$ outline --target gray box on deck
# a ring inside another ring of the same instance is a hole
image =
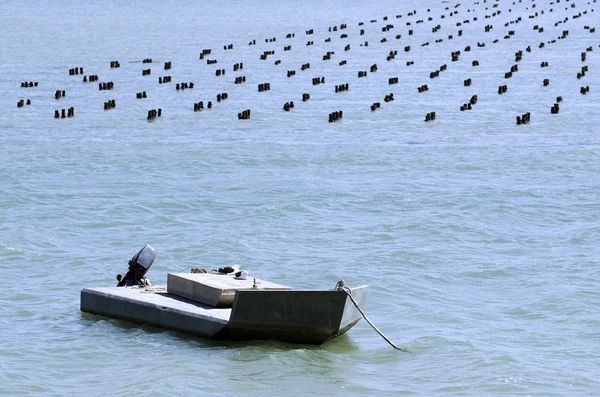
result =
[[[237,290],[251,290],[257,288],[261,290],[291,290],[293,288],[250,277],[245,280],[234,279],[233,275],[225,275],[210,273],[168,273],[167,286],[167,291],[172,294],[186,298],[215,307],[231,307]]]

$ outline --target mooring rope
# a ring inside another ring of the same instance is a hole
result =
[[[364,313],[361,309],[358,304],[353,297],[350,289],[345,284],[344,280],[339,280],[336,285],[336,289],[345,292],[362,316],[382,338],[386,341],[394,348],[401,351],[408,352],[407,348],[400,348],[392,342],[374,325]]]

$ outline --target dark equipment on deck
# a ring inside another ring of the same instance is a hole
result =
[[[143,286],[150,285],[150,281],[144,277],[151,266],[155,258],[155,250],[149,245],[145,245],[137,254],[133,256],[129,262],[129,270],[123,278],[120,273],[117,276],[118,283],[117,287],[140,285]]]

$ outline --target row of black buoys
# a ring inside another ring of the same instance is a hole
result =
[[[519,125],[525,124],[529,124],[530,120],[530,112],[528,112],[520,116],[516,116],[516,124]]]
[[[558,103],[553,103],[555,104],[551,107],[550,111],[551,109],[551,114],[558,114],[559,112],[559,107]]]
[[[504,76],[505,79],[511,78],[513,73],[514,72],[506,72]]]
[[[264,51],[262,55],[261,53],[260,59],[262,60],[266,60],[269,55],[274,55],[275,53],[275,51],[274,50],[270,50],[268,51]]]
[[[381,107],[381,103],[380,102],[377,102],[373,103],[370,107],[370,108],[372,112],[376,110]]]
[[[116,101],[113,99],[106,102],[104,102],[104,110],[110,110],[115,108],[116,106]]]
[[[170,70],[172,67],[172,62],[170,61],[164,63],[164,70]]]
[[[295,33],[288,33],[286,36],[287,39],[295,37]]]
[[[588,70],[588,66],[583,66],[581,69],[581,71],[577,73],[577,79],[580,79],[585,76],[585,75]]]
[[[498,87],[498,94],[500,95],[507,92],[507,85],[502,85]]]
[[[306,46],[310,46],[314,45],[314,41],[307,41]]]
[[[310,63],[306,63],[307,64],[303,64],[301,67],[301,71],[303,71],[310,68]]]
[[[410,46],[405,46],[404,49],[405,52],[409,52],[410,50]]]
[[[228,98],[228,94],[226,93],[219,93],[221,94],[217,94],[216,99],[217,97],[217,102],[221,102],[221,101],[226,99]]]
[[[269,91],[271,89],[270,84],[271,83],[262,83],[258,85],[258,92],[262,92]]]
[[[276,60],[274,63],[274,65],[279,65],[281,62],[281,60]]]
[[[142,76],[146,76],[151,75],[151,69],[146,69],[142,70]]]
[[[545,87],[549,85],[549,79],[544,79],[543,82],[543,86]]]
[[[66,96],[66,91],[64,90],[56,90],[55,93],[55,99],[59,99]]]
[[[335,111],[329,114],[329,119],[328,119],[330,123],[333,122],[335,122],[341,120],[343,117],[343,113],[340,109],[339,111]]]
[[[391,50],[386,58],[387,61],[390,61],[394,59],[397,54],[397,50]]]
[[[197,103],[194,103],[194,112],[200,111],[204,109],[204,103],[205,102],[201,101]],[[212,102],[210,101],[208,101],[207,106],[208,110],[212,108]]]
[[[237,76],[239,77],[235,77],[234,84],[241,84],[245,82],[246,82],[246,76]]]
[[[349,89],[349,84],[347,83],[339,85],[337,85],[335,87],[335,93],[348,91]]]
[[[77,67],[73,68],[70,68],[69,71],[69,75],[75,75],[84,74],[84,70],[83,67]]]
[[[72,107],[68,109],[62,109],[60,113],[58,110],[55,110],[54,118],[57,119],[59,118],[74,117],[74,107]]]
[[[410,66],[414,64],[414,61],[407,61],[406,64],[406,66]]]
[[[394,94],[392,93],[389,94],[384,97],[384,102],[389,102],[394,101],[395,97],[394,99]]]
[[[548,67],[549,65],[547,61],[542,61],[540,66],[541,68]]]
[[[472,106],[474,106],[477,102],[477,95],[473,95],[470,99],[469,102],[460,106],[460,111],[463,111],[472,110]]]
[[[233,65],[233,71],[237,71],[243,69],[243,63],[241,62],[239,63],[237,63]]]
[[[358,78],[360,78],[367,77],[367,71],[358,71]]]
[[[162,116],[162,109],[159,108],[158,110],[154,109],[148,111],[148,113],[147,120],[150,121]]]
[[[199,55],[199,59],[203,60],[205,56],[211,54],[211,49],[203,49],[201,53]]]
[[[142,63],[146,64],[147,63],[153,63],[153,60],[151,58],[147,58],[143,60]]]
[[[38,86],[38,82],[21,82],[21,88],[27,88],[36,87]]]
[[[580,93],[583,94],[587,94],[585,93],[589,92],[589,86],[584,86],[586,87],[580,87]]]
[[[194,83],[192,82],[186,83],[188,82],[183,82],[181,83],[177,83],[176,86],[176,90],[194,89]]]
[[[111,61],[110,64],[110,68],[120,68],[120,64],[119,61]]]
[[[218,62],[218,60],[216,59],[207,59],[206,61],[207,65],[217,64]]]
[[[286,102],[283,107],[283,110],[286,111],[290,111],[291,108],[294,108],[294,102],[292,101],[288,102]]]
[[[331,59],[331,55],[333,55],[336,53],[333,51],[328,51],[323,57],[324,62],[325,60],[329,60]]]
[[[226,46],[225,44],[223,49],[225,50],[229,50],[233,49],[233,44],[227,44]]]
[[[515,53],[515,62],[518,62],[522,60],[523,52],[524,51],[520,50],[519,51]]]
[[[435,112],[430,112],[425,115],[425,121],[431,121],[435,120]]]
[[[27,106],[28,105],[31,105],[31,101],[29,98],[25,103],[24,99],[22,99],[17,103],[17,107],[20,108],[24,106],[26,102]]]
[[[114,83],[112,82],[101,82],[103,83],[99,83],[99,89],[100,91],[107,90],[112,90],[114,87]]]
[[[248,43],[249,46],[254,45],[256,45],[256,40],[254,39]]]
[[[422,93],[423,92],[428,91],[428,87],[427,85],[423,85],[417,88],[418,89],[418,93]]]
[[[435,35],[439,37],[446,36],[445,34],[439,34],[441,29],[441,25],[436,25],[438,26],[434,26],[431,32],[437,34]],[[515,62],[520,62],[522,59],[523,54],[525,50],[521,51],[518,51],[515,55]],[[387,59],[388,61],[393,59],[396,55],[397,51],[392,50],[390,52],[388,47],[388,51],[384,51],[387,53],[389,50],[389,54],[387,55]],[[335,88],[335,92],[340,92],[345,90],[346,86],[348,86],[348,84],[342,84],[344,85],[340,85],[333,87]],[[387,26],[382,27],[381,31],[386,32],[392,31],[390,30],[394,28],[394,26],[390,24],[385,25]],[[440,73],[443,69],[439,68],[441,69],[434,72],[430,73],[430,78],[438,77]],[[457,51],[452,53],[453,61],[459,60],[458,59],[461,51]],[[472,79],[463,77],[465,79],[464,82],[464,86],[466,87],[471,86],[471,80]],[[394,78],[389,78],[388,83],[391,84],[398,84],[398,78],[396,77]],[[468,19],[461,22],[454,21],[457,22],[455,26],[462,26],[462,24],[466,24],[470,22],[469,21]],[[341,42],[341,47],[338,48],[343,48],[348,49],[350,48],[350,44],[345,43]],[[508,31],[506,38],[511,38],[509,37],[515,35],[515,31],[510,30],[512,31]],[[506,86],[500,86],[499,89],[499,93],[503,93],[506,92]],[[519,22],[520,18],[515,21],[506,22],[504,26],[509,26],[510,24],[517,23]],[[425,85],[420,87],[419,92],[427,91],[428,89],[427,85]],[[287,71],[288,78],[296,74],[296,71],[292,70],[293,71]],[[331,51],[327,53],[327,54],[324,58],[330,59],[332,55],[335,53]],[[585,74],[586,71],[582,69],[582,71],[578,74],[578,78],[582,78]],[[237,77],[235,82],[239,84],[241,82],[245,81],[245,78],[240,78],[239,80]],[[263,90],[261,90],[261,88],[259,85],[259,92],[261,91],[267,91],[270,87],[266,86],[263,86]],[[544,30],[538,26],[537,25],[534,29],[534,30],[538,30],[540,33]],[[371,66],[371,72],[375,72],[377,64]],[[284,50],[289,50],[287,49],[291,47],[288,45],[292,42],[288,43],[285,43]],[[206,54],[210,54],[210,50],[205,52],[201,53],[201,57],[205,56]],[[263,55],[271,54],[275,53],[275,51],[266,51]],[[359,72],[359,77],[363,77],[367,76],[367,71],[364,71],[364,75],[361,76],[361,72]],[[452,11],[449,16],[451,16],[455,14],[458,15],[458,11]],[[492,26],[490,25],[489,24],[487,28],[486,26],[486,31],[491,31]],[[470,51],[470,46],[466,46],[468,47],[465,47],[464,52],[466,52]],[[415,23],[414,21],[410,21],[405,24],[408,26]],[[416,21],[416,24],[423,23],[423,19],[421,19]],[[318,84],[320,84],[324,82],[324,78],[320,79],[322,80],[318,80]],[[406,61],[407,66],[408,66],[414,63],[410,61]],[[472,61],[474,66],[478,65],[478,61]],[[273,39],[269,40],[265,40],[265,41],[270,42],[276,41],[274,37]],[[254,55],[259,54],[263,51],[262,50],[260,51],[256,51]],[[294,37],[293,34],[288,34],[288,39],[292,37]],[[545,79],[544,81],[545,85],[548,84],[549,80]],[[346,37],[346,35],[341,33],[340,37],[342,38]],[[499,12],[497,13],[495,12],[491,15],[494,16],[500,14]],[[327,40],[325,41],[327,42],[331,41],[332,38],[334,39],[336,38],[332,37]],[[402,46],[398,46],[398,51],[401,51]],[[361,34],[365,32],[365,29],[359,29],[361,30]],[[442,41],[441,39],[437,39],[435,43]],[[531,52],[531,48],[529,46],[527,52]],[[394,33],[389,35],[389,38],[393,37]],[[512,70],[508,73],[513,73],[517,70]],[[565,31],[563,31],[563,37],[566,36]],[[323,39],[328,36],[323,36],[319,41]],[[540,67],[544,67],[545,62],[542,62],[542,66]],[[236,65],[234,65],[234,73],[236,70]],[[276,66],[280,60],[276,61],[275,62]],[[341,60],[339,63],[341,67],[342,63],[343,64]],[[409,35],[412,34],[412,29],[409,33]],[[584,62],[585,60],[585,53],[583,57]],[[494,8],[496,8],[497,4],[494,4]],[[433,20],[431,19],[433,18],[429,17],[429,21]],[[451,39],[451,34],[447,39]],[[552,42],[548,41],[547,43],[548,45]],[[315,84],[315,79],[313,79],[313,84]],[[435,25],[435,23],[433,23],[430,27],[431,29],[431,26]],[[585,90],[586,94],[588,92],[586,88]],[[459,6],[458,3],[455,7],[455,8]],[[335,30],[332,28],[333,31],[337,30],[337,26]],[[473,21],[477,20],[473,17]],[[539,15],[536,12],[535,16]],[[498,40],[493,41],[497,43]],[[279,50],[279,46],[278,45],[277,50]],[[411,43],[411,44],[416,45],[415,43]],[[490,16],[486,16],[487,19]],[[360,37],[363,39],[364,41],[364,37]],[[227,49],[227,46],[225,46],[225,49]],[[336,59],[336,62],[340,60]],[[337,51],[339,49],[337,48],[336,48]],[[312,30],[310,33],[312,34]],[[365,45],[367,44],[365,41]],[[166,67],[167,63],[165,63]],[[304,100],[304,96],[303,94],[303,98]],[[399,36],[398,34],[397,39]],[[472,106],[471,102],[470,105]],[[448,7],[445,8],[448,9]],[[510,9],[509,12],[511,12]],[[545,38],[544,41],[546,41]],[[410,47],[407,48],[410,49]],[[534,1],[536,0],[531,0]],[[574,18],[577,16],[573,17]],[[385,17],[384,20],[386,19]],[[307,33],[308,35],[308,30]],[[459,35],[460,37],[460,32]],[[327,48],[330,49],[332,48]]]
[[[225,69],[218,69],[215,71],[215,75],[217,76],[220,76],[225,75]]]
[[[171,76],[162,76],[164,77],[159,77],[159,84],[167,83],[171,82]]]
[[[305,102],[309,100],[310,98],[310,94],[307,93],[303,93],[302,96],[302,102]]]
[[[342,66],[347,64],[347,60],[342,60],[339,62],[339,66]]]
[[[238,119],[241,120],[249,120],[250,118],[250,109],[247,109],[242,112],[238,113]]]
[[[284,46],[284,49],[282,50],[286,51],[290,51],[291,49],[291,45],[287,45],[289,46]]]
[[[147,96],[146,91],[142,91],[144,92],[140,92],[136,93],[136,98],[138,99],[142,99],[147,98]]]
[[[451,59],[454,63],[454,61],[458,61],[461,53],[460,51],[455,51],[451,53]]]
[[[322,77],[316,77],[312,79],[312,85],[317,85],[326,83],[325,82],[325,78],[324,76]]]
[[[372,73],[373,73],[377,71],[378,70],[377,65],[378,64],[373,64],[372,66],[371,64],[370,71]]]
[[[85,82],[94,82],[98,81],[98,75],[91,75],[89,76],[84,76],[82,81]]]
[[[583,52],[581,54],[581,62],[585,62],[586,56],[587,58],[587,53]]]
[[[314,33],[314,29],[309,29],[311,30],[306,30],[306,35],[312,35]]]
[[[344,51],[349,51],[351,48],[350,44],[348,44],[344,47]]]

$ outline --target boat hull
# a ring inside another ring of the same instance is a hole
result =
[[[236,292],[232,308],[216,308],[168,293],[165,288],[157,287],[142,288],[134,287],[108,287],[106,288],[86,288],[81,291],[81,310],[89,313],[127,320],[159,327],[187,332],[209,338],[229,340],[250,340],[271,339],[297,343],[320,344],[349,330],[362,317],[345,292],[337,290],[309,291],[296,290],[282,291],[241,290]],[[366,297],[368,285],[351,289],[355,301],[363,310]]]
[[[233,306],[230,320],[214,337],[221,339],[270,339],[301,343],[320,344],[349,330],[361,317],[359,312],[348,298],[345,292],[336,290],[326,291],[272,291],[249,290],[237,292]],[[352,289],[353,296],[359,305],[364,307],[366,296],[367,286]]]

